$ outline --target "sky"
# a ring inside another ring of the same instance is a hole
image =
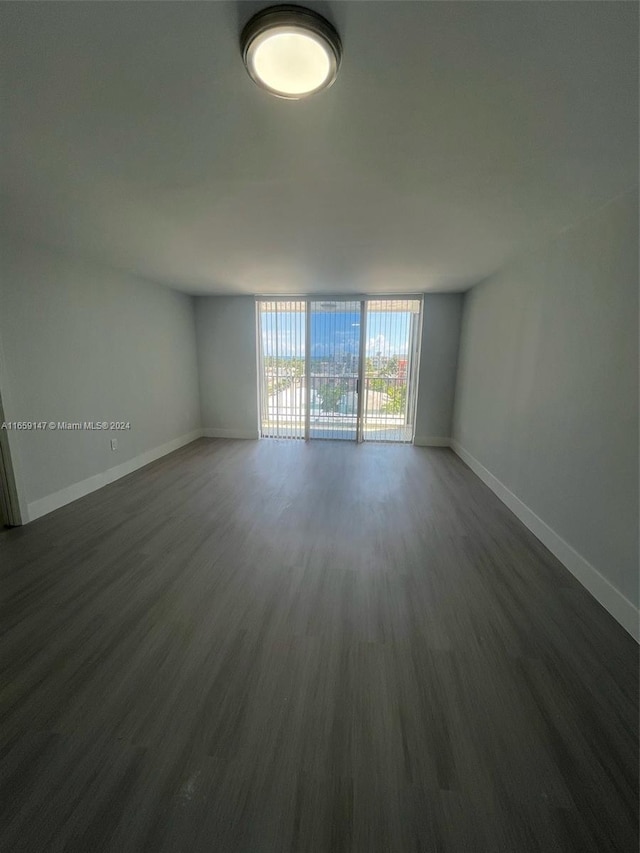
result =
[[[360,326],[359,309],[352,312],[311,312],[311,357],[317,357],[358,353],[360,342]],[[287,357],[305,357],[305,314],[296,312],[277,312],[262,312],[261,317],[262,331],[265,355],[277,355]],[[378,356],[386,357],[407,354],[411,313],[407,312],[369,312],[367,316],[367,334],[366,357]]]

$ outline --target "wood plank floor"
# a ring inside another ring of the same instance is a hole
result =
[[[638,850],[638,650],[636,644],[450,450],[319,442],[201,440],[24,528],[0,534],[1,641],[0,646],[0,851],[11,851],[165,851],[241,853],[407,853],[416,851],[634,853]]]

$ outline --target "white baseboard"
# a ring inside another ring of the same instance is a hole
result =
[[[545,522],[538,516],[486,468],[456,441],[452,439],[451,447],[468,466],[583,585],[596,599],[628,632],[636,641],[640,642],[640,611],[594,567]]]
[[[419,446],[445,447],[449,447],[451,443],[451,439],[448,437],[433,437],[415,436],[413,441],[414,445]]]
[[[254,430],[229,429],[209,428],[203,428],[202,433],[203,437],[216,438],[243,439],[259,439],[259,434],[257,428]]]
[[[197,429],[136,456],[118,465],[28,504],[28,521],[32,521],[88,494],[116,480],[121,478],[167,454],[193,441],[202,436],[202,430]]]

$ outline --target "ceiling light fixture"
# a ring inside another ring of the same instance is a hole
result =
[[[263,10],[250,19],[242,31],[241,40],[242,57],[248,72],[254,82],[275,96],[287,99],[301,99],[331,86],[336,78],[341,59],[342,48],[338,34],[332,25],[317,13],[302,7],[283,4]]]

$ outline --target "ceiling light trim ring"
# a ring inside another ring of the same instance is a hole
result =
[[[334,27],[322,16],[306,8],[292,5],[277,5],[263,10],[252,17],[244,27],[241,36],[241,49],[243,61],[250,76],[256,84],[274,96],[289,100],[298,100],[309,96],[331,86],[336,79],[342,57],[342,46],[340,38]],[[271,85],[259,74],[255,64],[256,55],[260,47],[270,38],[285,33],[303,36],[312,40],[324,50],[329,65],[324,78],[313,88],[299,92],[284,91]]]

